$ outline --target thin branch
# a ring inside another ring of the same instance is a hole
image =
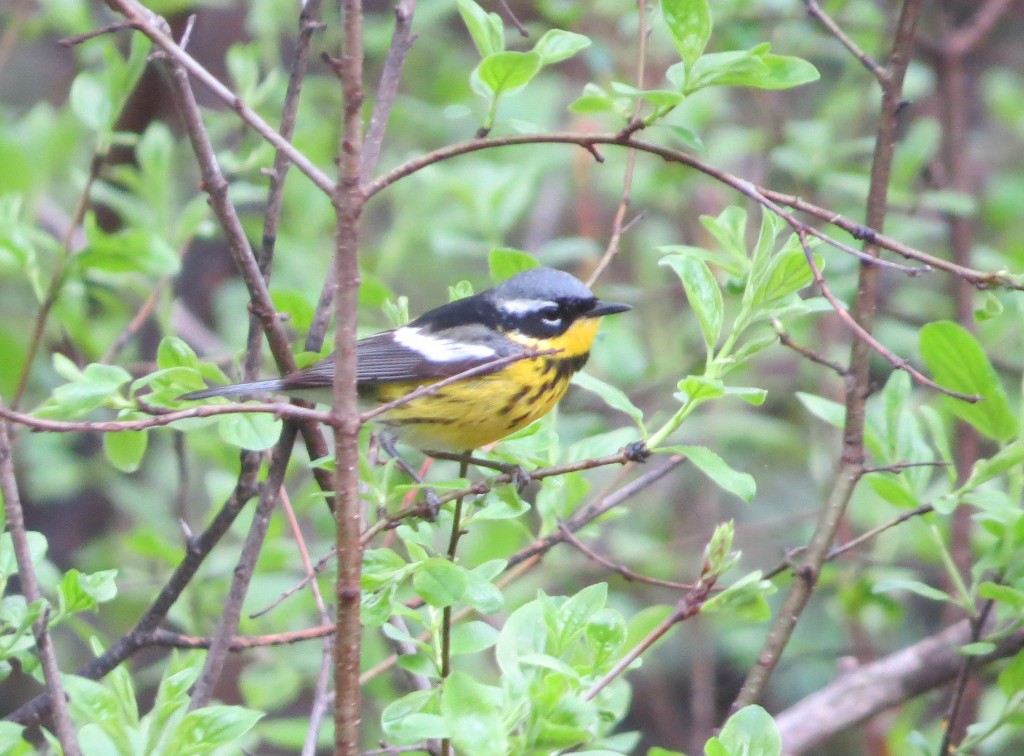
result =
[[[232,573],[232,580],[227,598],[201,672],[191,692],[189,711],[194,711],[207,705],[212,697],[214,688],[220,677],[230,649],[231,640],[237,630],[242,608],[269,525],[271,516],[284,480],[293,447],[298,431],[294,424],[286,424],[273,451],[267,479],[262,485],[256,510],[237,564]]]
[[[43,603],[43,599],[32,558],[20,495],[14,469],[12,442],[7,422],[0,421],[0,488],[7,527],[11,537],[22,593],[28,604]],[[54,704],[52,711],[53,728],[64,754],[77,756],[81,753],[61,679],[59,667],[48,628],[49,608],[47,603],[33,626],[36,649],[49,695]]]
[[[864,432],[869,381],[869,362],[872,346],[868,340],[862,337],[853,340],[850,361],[850,378],[846,389],[842,455],[834,481],[803,560],[794,570],[794,580],[773,621],[755,666],[751,668],[730,710],[734,711],[759,700],[790,639],[815,586],[822,567],[834,541],[849,502],[863,473],[865,455]],[[888,65],[888,75],[882,83],[882,102],[867,199],[866,223],[880,230],[884,224],[904,79],[913,46],[922,0],[903,0]],[[880,270],[876,266],[862,262],[851,318],[863,334],[870,335],[877,306]],[[869,243],[864,250],[872,256],[879,255],[878,243]],[[813,255],[808,254],[808,261],[815,270]]]
[[[593,551],[574,535],[566,526],[564,522],[559,521],[558,525],[567,542],[587,557],[631,582],[637,582],[675,590],[693,590],[694,585],[652,578],[638,573],[622,565],[617,564]]]
[[[960,729],[958,720],[961,714],[961,709],[965,704],[965,697],[967,685],[971,672],[978,664],[976,658],[970,655],[964,655],[953,688],[952,694],[947,711],[943,719],[945,724],[939,753],[944,754],[954,753],[952,741],[955,735]],[[980,640],[983,633],[990,623],[994,602],[991,598],[984,603],[977,617],[968,619],[971,627],[970,642],[974,643]]]
[[[132,26],[148,37],[171,58],[199,80],[220,100],[237,112],[240,118],[277,149],[287,154],[290,160],[325,194],[332,195],[334,182],[250,108],[233,92],[218,80],[176,43],[170,35],[165,21],[135,0],[107,0],[108,4],[126,17]]]
[[[389,118],[396,99],[406,58],[417,37],[412,31],[413,20],[417,4],[416,0],[399,0],[394,9],[395,23],[391,41],[385,60],[377,88],[373,111],[368,124],[363,144],[360,165],[361,180],[365,182],[370,179],[378,163]]]
[[[611,235],[605,251],[586,282],[589,287],[593,286],[619,251],[619,244],[625,228],[625,218],[631,203],[631,193],[637,154],[637,150],[630,148],[627,152],[621,197],[613,222]],[[636,70],[636,86],[639,91],[645,88],[645,72],[647,61],[647,44],[650,31],[647,21],[647,0],[637,0],[638,18],[638,46]],[[637,97],[630,121],[639,123],[643,100]]]
[[[943,387],[919,371],[907,360],[898,356],[874,337],[867,327],[863,326],[843,305],[827,285],[822,272],[816,261],[805,236],[802,231],[797,231],[809,267],[815,281],[824,297],[831,304],[836,315],[854,335],[887,361],[896,369],[904,371],[920,384],[957,399],[973,404],[981,400],[981,396],[967,394]]]
[[[827,358],[810,349],[795,342],[778,319],[773,318],[771,322],[772,326],[779,338],[780,343],[799,354],[810,361],[827,368],[843,378],[847,377],[849,371],[841,364]]]
[[[888,71],[865,53],[821,7],[817,0],[805,0],[808,15],[815,19],[843,45],[878,81],[884,83],[889,77]]]
[[[284,402],[265,403],[251,402],[204,405],[183,410],[170,411],[149,418],[134,420],[88,421],[62,421],[43,419],[30,414],[12,411],[0,406],[0,416],[12,422],[43,432],[100,432],[104,433],[142,430],[169,425],[182,420],[232,414],[267,413],[280,418],[308,422],[328,422],[328,413]]]
[[[940,259],[890,238],[873,226],[849,221],[839,214],[792,196],[768,189],[697,159],[683,152],[626,136],[577,132],[551,132],[540,134],[521,134],[469,140],[444,147],[412,159],[364,185],[364,194],[370,198],[396,182],[434,164],[482,150],[530,144],[568,144],[592,151],[599,145],[610,145],[633,148],[694,169],[747,196],[773,212],[778,212],[770,203],[782,204],[818,217],[876,248],[889,250],[907,259],[919,261],[929,267],[942,270],[963,279],[978,289],[1004,288],[1024,291],[1024,279],[1005,272],[991,273],[969,269]],[[891,267],[895,264],[851,248],[783,213],[783,218],[792,226],[801,227],[809,234],[846,253],[854,254],[863,262],[872,266]],[[902,272],[917,275],[925,270],[896,266]]]
[[[325,638],[333,634],[334,630],[333,623],[305,629],[257,636],[235,636],[230,639],[228,649],[232,652],[239,652],[251,649],[287,645]],[[156,629],[139,639],[140,647],[154,647],[196,649],[204,649],[209,648],[214,639],[210,636],[193,636],[175,632],[160,628]]]
[[[591,700],[609,684],[620,676],[645,652],[674,626],[699,614],[716,582],[717,575],[705,575],[677,603],[672,612],[654,628],[605,674],[587,690],[583,696],[584,700]]]
[[[935,510],[931,504],[925,504],[904,512],[889,521],[869,530],[839,546],[832,548],[826,556],[826,561],[831,561],[873,539],[882,533],[898,525],[915,517],[922,516]],[[774,568],[764,574],[764,579],[770,579],[781,573],[794,568],[793,558],[807,550],[804,546],[789,552],[786,559]]]

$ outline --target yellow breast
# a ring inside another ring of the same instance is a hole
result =
[[[583,319],[575,323],[562,335],[553,339],[533,339],[510,333],[505,335],[526,346],[542,351],[560,350],[553,354],[518,361],[493,374],[471,378],[445,387],[433,395],[419,398],[386,413],[380,420],[387,426],[398,429],[402,441],[423,450],[458,451],[474,449],[498,440],[519,430],[548,413],[566,393],[572,375],[584,365],[599,324],[598,319]],[[377,386],[373,398],[379,402],[392,401],[427,383],[388,383]]]

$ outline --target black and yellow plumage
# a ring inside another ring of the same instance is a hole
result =
[[[429,311],[404,326],[372,335],[357,342],[357,382],[361,400],[378,404],[396,400],[420,386],[433,383],[496,360],[533,351],[554,352],[518,360],[493,372],[461,380],[388,411],[377,419],[411,445],[426,450],[472,450],[512,434],[550,411],[566,392],[572,375],[585,365],[602,316],[629,310],[628,305],[601,302],[583,283],[568,273],[547,268],[535,268],[512,277],[496,287]],[[180,398],[188,400],[261,392],[278,392],[297,397],[329,402],[333,375],[333,358],[329,358],[279,379],[217,387],[188,394]]]

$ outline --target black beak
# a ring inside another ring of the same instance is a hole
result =
[[[626,304],[605,302],[597,301],[594,306],[583,317],[592,318],[600,317],[632,310],[631,306]]]

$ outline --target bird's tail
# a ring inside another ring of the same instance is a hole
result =
[[[274,392],[280,391],[282,387],[282,381],[278,378],[259,381],[211,387],[206,389],[190,392],[177,397],[178,400],[187,401],[206,399],[211,397]]]

